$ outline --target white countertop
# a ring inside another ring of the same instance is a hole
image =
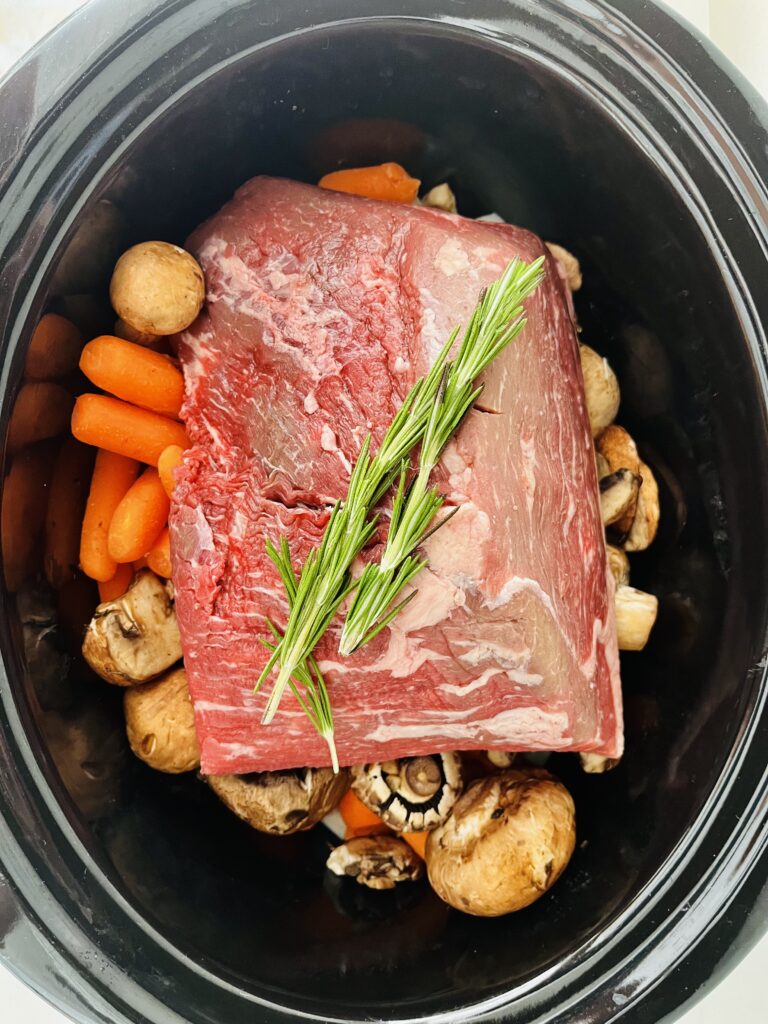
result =
[[[668,4],[710,35],[763,93],[768,97],[768,0],[665,0]],[[724,1024],[729,1021],[745,1024],[765,1024],[768,1019],[768,998],[765,987],[768,976],[768,935],[717,988],[680,1019],[680,1024]],[[82,4],[85,0],[0,0],[0,74],[28,48],[59,21]],[[0,967],[0,1021],[4,1024],[63,1024],[65,1018]]]

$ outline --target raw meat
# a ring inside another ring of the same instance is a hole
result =
[[[516,227],[476,222],[432,210],[379,203],[277,179],[256,178],[193,235],[189,243],[207,273],[207,310],[182,338],[180,353],[186,380],[185,418],[191,441],[174,495],[171,521],[176,601],[205,774],[237,773],[330,763],[326,748],[288,693],[272,725],[259,724],[267,693],[251,692],[267,656],[261,644],[265,615],[282,625],[287,611],[280,582],[264,550],[265,538],[289,537],[296,565],[321,535],[331,502],[343,496],[352,463],[368,430],[376,444],[409,387],[427,369],[453,325],[466,321],[482,286],[495,278],[514,255],[530,260],[545,251],[538,237]],[[590,750],[617,757],[622,747],[620,688],[610,575],[607,571],[592,442],[587,421],[574,327],[557,270],[549,257],[545,281],[527,303],[528,327],[489,371],[481,400],[445,453],[438,473],[441,486],[460,511],[426,544],[431,566],[416,579],[418,595],[389,630],[348,660],[337,654],[338,631],[331,628],[317,651],[333,700],[339,760],[349,764],[448,749]]]

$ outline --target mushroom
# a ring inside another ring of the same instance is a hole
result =
[[[511,767],[517,757],[516,753],[500,750],[486,750],[485,755],[487,759],[494,768],[505,769]]]
[[[581,766],[584,772],[592,774],[599,774],[611,770],[619,764],[620,758],[611,758],[591,752],[582,752],[579,754]]]
[[[524,770],[512,769],[475,781],[461,796],[445,823],[429,834],[426,849],[426,862],[430,883],[440,897],[456,909],[479,916],[497,916],[527,907],[551,887],[567,865],[575,846],[575,807],[569,791],[544,769],[528,768]]]
[[[559,244],[546,241],[546,245],[552,255],[564,269],[568,286],[572,292],[579,290],[583,284],[579,260],[570,252]]]
[[[199,768],[200,758],[192,705],[185,670],[179,667],[151,683],[126,689],[124,697],[124,707],[128,740],[134,754],[155,770],[176,775]]]
[[[456,753],[442,753],[364,765],[352,769],[352,787],[355,793],[366,806],[385,821],[387,825],[400,832],[418,832],[434,828],[444,820],[455,803],[462,786],[461,761]]]
[[[153,346],[158,340],[158,336],[145,332],[137,330],[121,318],[118,318],[115,322],[113,332],[115,336],[142,346]]]
[[[625,651],[639,651],[645,647],[658,613],[658,600],[655,596],[626,585],[617,586],[615,597],[615,611],[618,645],[619,649]]]
[[[598,451],[595,452],[598,480],[602,480],[606,476],[610,475],[611,471],[610,466],[604,456]]]
[[[82,648],[83,656],[94,671],[106,681],[121,686],[128,686],[149,681],[164,672],[182,657],[181,643],[172,596],[172,584],[162,582],[151,570],[144,569],[137,574],[125,594],[116,600],[99,604],[87,629]]]
[[[311,828],[337,805],[349,788],[349,772],[344,768],[336,775],[331,768],[304,768],[281,771],[253,773],[242,775],[206,776],[205,781],[228,808],[258,831],[275,834],[286,835]]]
[[[626,551],[635,552],[644,550],[651,544],[655,537],[659,526],[660,514],[659,492],[657,482],[650,468],[642,461],[640,467],[640,473],[642,480],[638,495],[635,515],[628,535],[624,545]]]
[[[424,875],[424,862],[405,841],[393,836],[380,835],[354,838],[337,847],[330,853],[326,865],[335,875],[352,877],[361,885],[377,890],[390,890],[399,882],[417,880]]]
[[[613,545],[607,544],[606,550],[608,565],[617,586],[629,584],[630,572],[629,560],[624,550]]]
[[[641,482],[640,477],[635,475],[628,469],[621,469],[600,479],[600,494],[601,516],[604,527],[621,521],[637,503],[637,498]]]
[[[431,189],[422,197],[421,202],[423,206],[440,209],[452,213],[457,213],[457,207],[455,195],[450,187],[447,183],[441,183]]]
[[[168,335],[182,330],[189,326],[199,313],[205,297],[205,283],[202,269],[192,255],[180,247],[166,242],[152,241],[136,245],[126,251],[116,263],[110,285],[110,300],[119,317],[141,334]]]
[[[593,437],[598,437],[614,420],[618,412],[620,401],[620,390],[617,378],[606,359],[602,357],[590,347],[582,344],[580,348],[580,358],[588,416]]]
[[[612,423],[601,435],[597,442],[597,449],[600,455],[605,459],[612,475],[622,469],[628,469],[635,477],[640,477],[641,461],[634,441],[626,430]],[[627,535],[632,525],[636,509],[636,498],[635,501],[618,521],[614,524],[615,532],[623,537]]]

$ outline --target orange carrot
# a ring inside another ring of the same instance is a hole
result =
[[[75,369],[80,351],[83,345],[83,338],[76,326],[69,320],[57,314],[48,313],[42,317],[33,333],[27,353],[25,367],[25,377],[34,380],[50,380],[67,375]]]
[[[170,445],[187,446],[186,432],[181,424],[168,418],[108,396],[85,394],[77,399],[72,416],[72,432],[79,441],[156,466],[161,452]]]
[[[156,469],[148,468],[133,484],[114,512],[108,534],[108,548],[110,556],[118,563],[132,562],[150,551],[167,521],[170,503]]]
[[[180,465],[182,460],[183,450],[179,445],[171,445],[161,453],[158,462],[158,470],[162,482],[168,496],[171,497],[175,483],[174,470]]]
[[[133,567],[129,564],[119,564],[115,574],[110,580],[98,583],[99,596],[102,603],[115,600],[125,594],[133,579],[134,573]]]
[[[16,398],[11,414],[7,439],[7,450],[12,454],[29,444],[55,437],[65,430],[73,405],[73,399],[70,393],[57,384],[49,382],[30,382],[23,385]]]
[[[338,809],[347,827],[346,838],[378,834],[389,831],[388,826],[375,813],[368,809],[352,790],[349,790],[341,800]]]
[[[149,568],[159,576],[170,579],[172,575],[172,570],[170,548],[170,538],[169,529],[166,527],[160,534],[148,554],[147,561]]]
[[[391,201],[410,204],[417,198],[420,181],[409,176],[402,166],[396,163],[390,162],[375,166],[355,168],[331,172],[320,179],[319,186],[331,190],[349,193],[374,199]]]
[[[50,485],[45,530],[44,570],[49,583],[57,590],[74,577],[78,566],[82,522],[93,462],[93,449],[70,438],[65,441],[59,452]]]
[[[169,357],[127,340],[109,335],[102,335],[89,342],[83,349],[80,359],[80,368],[87,378],[98,387],[126,401],[174,418],[178,418],[183,398],[183,378],[181,372]]]
[[[1,533],[3,572],[8,590],[13,592],[39,568],[42,550],[40,535],[45,519],[48,488],[55,455],[52,445],[42,444],[25,449],[13,458],[2,488]]]
[[[80,545],[80,562],[83,573],[100,582],[106,582],[112,579],[117,569],[117,563],[108,552],[108,532],[115,510],[136,480],[139,470],[138,461],[104,450],[98,450],[83,522]]]
[[[142,556],[142,557],[133,561],[132,565],[134,573],[138,573],[141,569],[150,567],[146,556]]]
[[[405,833],[401,833],[400,837],[411,846],[414,851],[423,859],[426,859],[426,844],[429,833],[426,830],[421,832]]]

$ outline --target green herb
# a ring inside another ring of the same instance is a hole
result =
[[[267,542],[267,552],[278,570],[289,598],[289,618],[283,635],[269,646],[270,656],[255,687],[257,692],[277,665],[278,676],[264,711],[263,725],[271,721],[292,678],[306,670],[306,662],[342,602],[356,584],[349,571],[351,565],[376,531],[377,518],[370,519],[370,512],[390,487],[404,461],[423,436],[451,348],[458,333],[458,327],[446,342],[430,372],[412,387],[389,427],[375,457],[370,454],[371,436],[366,437],[352,473],[345,501],[335,504],[319,547],[309,552],[297,580],[287,542],[283,537],[279,552],[271,542]]]
[[[529,265],[518,261],[512,262],[501,277],[485,290],[467,328],[455,361],[447,364],[431,411],[421,448],[417,473],[406,491],[405,484],[407,467],[403,466],[394,502],[387,541],[380,562],[367,565],[361,576],[345,621],[339,646],[341,655],[348,655],[369,641],[396,616],[415,592],[394,607],[393,603],[405,587],[426,564],[426,560],[414,556],[413,552],[457,511],[455,507],[434,526],[434,520],[445,501],[436,488],[428,486],[429,478],[444,448],[481,392],[483,386],[475,386],[475,380],[525,326],[522,302],[540,283],[543,257]]]
[[[332,711],[325,681],[316,659],[311,655],[295,670],[289,686],[300,706],[312,723],[315,729],[328,745],[334,772],[338,773],[339,765],[336,749]],[[297,581],[292,565],[288,541],[283,536],[279,551],[268,539],[267,544],[268,554],[278,568],[285,588],[290,610],[294,606],[297,590]],[[267,618],[267,625],[276,643],[262,639],[262,643],[273,655],[282,641],[282,636],[275,625]]]
[[[390,622],[409,598],[388,611],[396,597],[425,564],[411,553],[429,535],[431,522],[444,501],[436,490],[427,488],[428,477],[442,450],[481,390],[473,381],[523,328],[522,301],[541,281],[543,257],[528,265],[514,259],[500,279],[485,289],[467,327],[458,354],[452,362],[448,357],[460,330],[456,328],[446,342],[430,372],[412,387],[389,427],[376,455],[370,455],[371,435],[366,438],[353,470],[345,499],[335,504],[319,547],[311,549],[297,577],[285,537],[278,551],[270,541],[266,548],[281,577],[289,600],[288,622],[282,636],[272,623],[267,623],[275,643],[264,641],[271,654],[256,685],[257,692],[275,668],[279,671],[262,719],[265,725],[273,719],[286,688],[290,688],[335,756],[331,709],[322,675],[311,654],[346,597],[358,588],[342,641],[343,650],[351,650],[367,641]],[[398,484],[384,560],[355,581],[349,569],[376,532],[378,517],[370,514],[397,478]],[[419,469],[413,483],[406,488],[408,458],[415,447],[423,441]]]

